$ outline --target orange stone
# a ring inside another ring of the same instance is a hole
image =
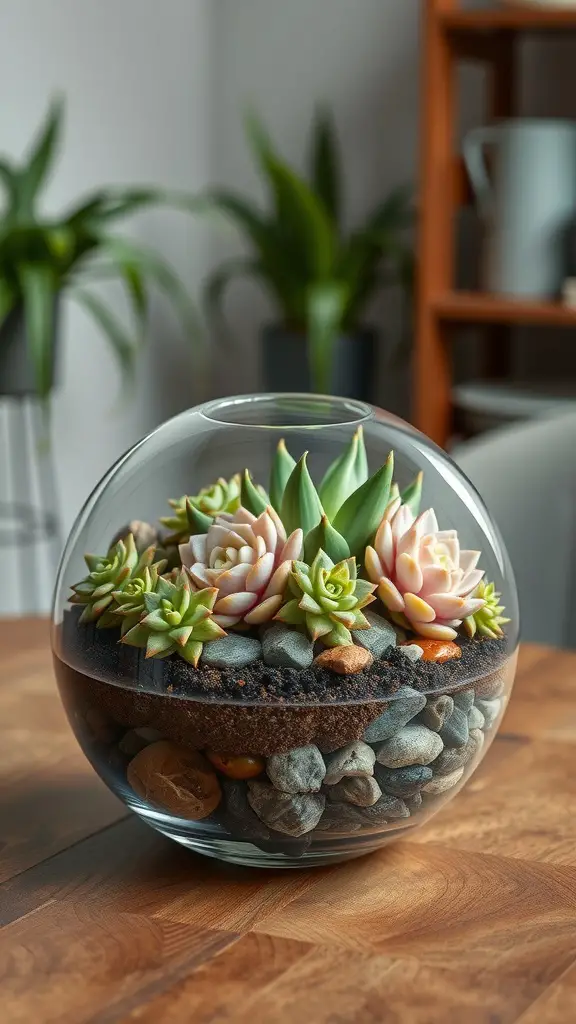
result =
[[[261,758],[249,756],[230,756],[222,755],[207,749],[206,755],[212,764],[216,769],[232,779],[239,780],[243,780],[255,777],[261,774],[265,768],[265,761]]]
[[[211,765],[201,753],[162,739],[146,747],[129,763],[127,770],[128,783],[140,798],[177,816],[190,820],[200,820],[211,814],[220,802],[222,794],[217,777]]]
[[[369,667],[374,660],[372,654],[364,648],[356,645],[347,645],[327,649],[314,659],[314,664],[321,667],[343,675],[356,674]]]
[[[423,660],[438,663],[442,663],[455,658],[459,658],[463,655],[461,648],[454,641],[436,640],[416,637],[405,642],[400,646],[409,645],[417,645],[423,650]]]

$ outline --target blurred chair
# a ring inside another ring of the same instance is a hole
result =
[[[514,568],[520,599],[522,639],[576,649],[576,412],[503,429],[462,444],[451,454],[480,492],[500,528]]]

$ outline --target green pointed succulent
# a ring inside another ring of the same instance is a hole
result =
[[[389,502],[394,462],[391,451],[385,464],[346,499],[340,508],[333,522],[333,526],[347,541],[351,554],[359,558],[363,555],[365,547],[369,544],[381,522]]]
[[[355,557],[347,558],[335,564],[324,551],[320,549],[311,565],[298,561],[294,561],[288,588],[295,596],[280,609],[275,618],[289,625],[304,626],[313,640],[321,639],[327,647],[353,645],[352,630],[369,628],[370,624],[360,609],[374,600],[373,593],[375,585],[358,578]]]
[[[423,478],[424,474],[421,470],[412,482],[400,495],[401,503],[409,507],[414,516],[418,516],[421,502],[422,494]]]
[[[500,639],[505,635],[501,627],[511,620],[503,616],[504,606],[499,604],[501,594],[495,590],[495,584],[482,581],[471,596],[475,599],[481,599],[485,601],[484,606],[476,612],[464,619],[463,624],[466,632],[470,638],[478,635],[493,639]]]
[[[287,450],[284,439],[280,439],[278,443],[272,466],[270,480],[270,502],[277,513],[280,513],[284,493],[286,485],[291,474],[297,463]]]
[[[136,625],[146,613],[145,595],[156,591],[161,574],[166,566],[166,562],[162,561],[154,564],[150,567],[146,566],[141,573],[127,580],[123,588],[112,593],[114,601],[113,610],[104,614],[113,615],[115,620],[113,624],[120,624],[122,636]]]
[[[144,593],[146,615],[122,637],[122,642],[135,647],[146,649],[146,658],[162,659],[176,652],[185,660],[196,667],[205,643],[226,635],[224,630],[211,618],[218,593],[217,588],[208,588],[193,592],[189,578],[183,570],[174,581],[159,577],[155,593]]]
[[[202,489],[196,496],[189,496],[185,495],[177,499],[169,499],[169,504],[173,510],[173,515],[160,518],[160,523],[170,531],[170,536],[166,537],[164,543],[169,544],[182,543],[188,540],[191,532],[188,505],[192,506],[206,520],[210,520],[223,512],[227,513],[236,511],[240,504],[241,479],[239,474],[235,474],[229,481],[219,478],[214,484]]]
[[[139,557],[133,535],[129,535],[112,546],[106,556],[86,555],[85,560],[90,572],[84,579],[72,587],[73,595],[70,600],[73,604],[83,605],[84,609],[79,620],[82,624],[99,620],[103,628],[118,625],[118,620],[112,612],[114,593],[123,590],[129,580],[140,577],[146,568],[152,564],[156,553],[155,546],[150,546]]]
[[[312,563],[319,550],[321,549],[336,563],[350,556],[349,546],[346,541],[334,528],[330,523],[326,515],[324,515],[317,526],[308,533],[304,540],[304,559],[308,564]]]
[[[240,504],[254,515],[258,516],[267,509],[270,504],[270,500],[266,492],[262,486],[254,484],[250,473],[246,468],[242,476],[241,489],[241,497]]]
[[[286,484],[282,500],[280,516],[287,533],[291,534],[295,529],[301,528],[305,536],[318,525],[324,512],[320,499],[309,473],[307,466],[307,452],[305,452],[294,468]]]
[[[339,458],[334,461],[325,474],[319,489],[319,495],[324,510],[329,518],[333,519],[347,498],[365,482],[368,476],[366,455],[361,425],[355,433],[349,445]]]

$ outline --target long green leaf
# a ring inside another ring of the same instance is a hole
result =
[[[329,393],[334,352],[334,346],[342,327],[342,319],[347,299],[347,289],[344,283],[333,281],[311,284],[308,293],[307,318],[310,376],[313,390],[319,393]]]
[[[86,308],[101,329],[118,359],[124,380],[127,385],[131,382],[135,360],[135,346],[119,320],[101,300],[92,293],[80,288],[74,288],[71,293],[74,298]]]
[[[55,294],[54,277],[50,268],[43,265],[30,264],[19,267],[19,275],[25,320],[28,349],[35,375],[37,388],[41,398],[45,399],[49,394],[52,383],[52,358],[54,342],[54,314]]]
[[[5,159],[0,159],[0,180],[5,190],[8,202],[3,213],[3,218],[4,222],[12,220],[16,215],[16,208],[18,200],[18,176],[13,166]]]
[[[327,110],[318,110],[312,132],[312,143],[310,164],[312,186],[336,225],[339,221],[341,196],[340,165],[337,137],[332,117]]]
[[[281,439],[278,443],[272,465],[270,481],[270,497],[271,503],[275,510],[280,513],[282,501],[286,485],[290,476],[296,465],[295,459],[291,456],[286,447],[284,439]]]
[[[63,102],[60,98],[52,102],[46,122],[32,148],[28,162],[21,176],[19,184],[19,214],[21,218],[32,214],[35,201],[39,191],[46,181],[47,176],[50,170],[58,147],[63,115]]]
[[[305,536],[304,545],[304,560],[310,566],[320,549],[324,551],[335,564],[350,556],[350,551],[347,541],[334,528],[330,523],[327,516],[323,516],[319,524]]]
[[[382,467],[348,498],[339,511],[334,521],[334,527],[347,541],[352,555],[360,558],[380,523],[388,504],[393,472],[393,452],[388,457],[386,464]]]
[[[0,330],[8,316],[16,305],[17,300],[14,290],[4,278],[0,277]]]
[[[356,486],[358,487],[365,482],[368,478],[369,473],[366,449],[364,439],[364,432],[361,424],[357,429],[358,445],[357,445],[355,470],[356,476]]]
[[[241,505],[254,515],[258,516],[265,511],[269,504],[267,496],[260,491],[254,484],[247,468],[243,474],[241,484]]]
[[[282,501],[280,517],[286,529],[289,534],[297,528],[302,528],[305,536],[319,523],[324,512],[319,498],[309,473],[306,462],[308,453],[304,453],[292,472],[286,484]]]
[[[320,485],[319,494],[324,510],[329,518],[333,519],[343,503],[357,487],[356,467],[358,448],[358,434],[355,432],[349,444],[344,451],[329,467]]]
[[[402,504],[407,505],[415,516],[419,515],[422,493],[423,478],[424,474],[421,470],[412,482],[401,494],[401,500]]]

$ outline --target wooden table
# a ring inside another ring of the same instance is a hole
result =
[[[45,622],[0,623],[0,1017],[2,1024],[106,1024],[132,1020],[157,1024],[350,1024],[477,1024],[568,1024],[576,1020],[576,655],[535,647],[523,649],[515,693],[502,730],[477,774],[455,801],[413,837],[356,862],[324,869],[276,873],[228,867],[192,854],[156,834],[127,813],[86,764],[67,725],[53,683]]]

